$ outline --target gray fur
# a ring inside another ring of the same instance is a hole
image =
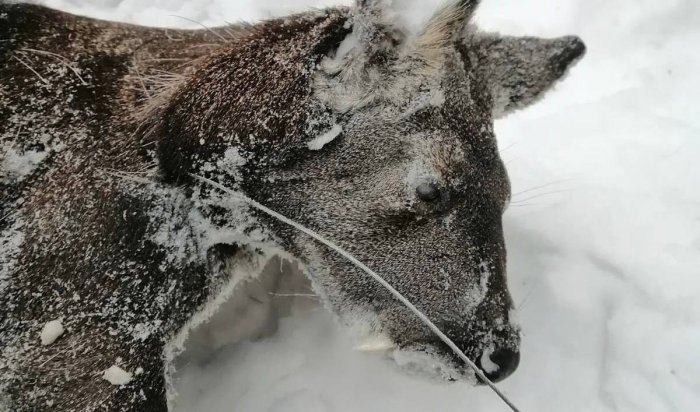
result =
[[[427,359],[444,379],[472,379],[472,375],[417,319],[353,266],[297,232],[189,178],[191,173],[206,176],[243,193],[337,242],[382,275],[422,310],[476,362],[496,349],[518,354],[520,336],[510,317],[512,304],[507,287],[501,218],[511,191],[493,132],[493,117],[530,103],[552,85],[584,48],[574,37],[555,40],[502,38],[463,27],[469,16],[434,17],[425,37],[412,38],[370,4],[354,9],[328,9],[260,23],[201,31],[151,29],[78,17],[36,6],[0,4],[0,164],[0,303],[5,308],[0,317],[0,399],[10,410],[165,410],[168,369],[174,345],[242,281],[251,280],[269,257],[280,255],[300,261],[322,301],[343,323],[358,326],[368,335],[384,337],[398,346],[393,355],[403,366],[434,374],[417,361]],[[67,332],[51,345],[41,346],[37,335],[46,322],[62,317]],[[126,386],[113,386],[100,378],[101,372],[114,364],[138,374]],[[418,199],[415,188],[423,184],[435,185],[440,194],[433,202]],[[513,357],[493,379],[504,379],[518,364]],[[470,13],[477,2],[463,2],[469,7],[445,8]]]
[[[472,57],[478,61],[478,65],[491,85],[496,116],[501,117],[513,111],[530,105],[542,96],[552,85],[557,80],[562,77],[571,65],[582,56],[585,50],[583,42],[575,36],[569,36],[553,39],[543,39],[531,37],[515,37],[477,33],[469,35],[465,40],[478,45],[472,49],[474,53]]]

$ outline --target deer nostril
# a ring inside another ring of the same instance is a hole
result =
[[[509,349],[496,349],[492,354],[484,353],[479,361],[479,366],[484,372],[487,378],[493,382],[497,382],[501,381],[512,374],[518,367],[520,359],[520,353]]]
[[[560,39],[564,43],[558,53],[552,56],[551,62],[558,72],[562,73],[578,58],[585,54],[586,50],[586,46],[581,39],[575,36],[567,36]]]

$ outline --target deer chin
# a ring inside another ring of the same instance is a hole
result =
[[[354,350],[362,352],[371,353],[386,353],[395,350],[397,347],[396,343],[384,335],[376,335],[367,337],[360,341],[354,348]]]
[[[419,344],[401,347],[384,333],[369,334],[360,339],[353,349],[371,356],[375,356],[391,363],[401,373],[435,383],[467,382],[478,386],[479,382],[474,372],[467,367],[455,361],[454,357],[443,353],[439,350],[429,345]]]
[[[413,376],[436,383],[457,382],[468,382],[474,385],[478,384],[475,373],[462,365],[458,365],[451,357],[440,353],[436,350],[430,347],[421,345],[392,351],[390,357],[401,372]]]
[[[401,373],[438,383],[468,380],[463,369],[458,368],[452,360],[429,347],[417,346],[402,349],[394,342],[384,334],[377,334],[364,337],[352,349],[372,356],[377,356],[392,363]],[[471,380],[476,384],[476,379]]]

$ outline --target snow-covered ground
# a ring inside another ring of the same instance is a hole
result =
[[[496,123],[497,133],[516,196],[505,217],[510,287],[516,301],[524,334],[520,369],[499,386],[525,411],[700,411],[700,47],[700,4],[695,0],[484,0],[477,19],[482,27],[507,33],[546,36],[578,34],[587,42],[588,54],[557,89],[538,105]],[[248,343],[220,352],[206,365],[191,365],[180,371],[178,411],[498,411],[507,409],[488,389],[430,383],[400,374],[387,362],[351,350],[352,342],[322,309],[304,317],[286,318],[278,334],[262,342]],[[183,16],[209,25],[261,18],[336,3],[326,0],[44,0],[46,4],[69,11],[143,24],[193,27]],[[412,20],[426,18],[439,0],[411,0]]]

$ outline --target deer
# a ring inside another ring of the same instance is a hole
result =
[[[352,6],[310,11],[254,23],[188,30],[145,27],[78,16],[33,4],[0,3],[0,333],[0,404],[10,410],[95,411],[166,411],[171,405],[172,362],[189,330],[206,320],[222,301],[255,282],[265,264],[275,257],[296,263],[307,285],[341,325],[355,328],[366,342],[363,349],[386,351],[406,369],[443,381],[483,382],[448,346],[387,290],[334,250],[231,194],[244,196],[331,240],[378,273],[447,335],[490,381],[499,382],[519,367],[521,339],[508,286],[502,216],[510,200],[510,184],[494,132],[494,121],[541,99],[585,53],[585,45],[576,35],[556,38],[516,37],[480,31],[472,21],[478,0],[447,1],[418,31],[407,30],[381,0],[359,0]]]

